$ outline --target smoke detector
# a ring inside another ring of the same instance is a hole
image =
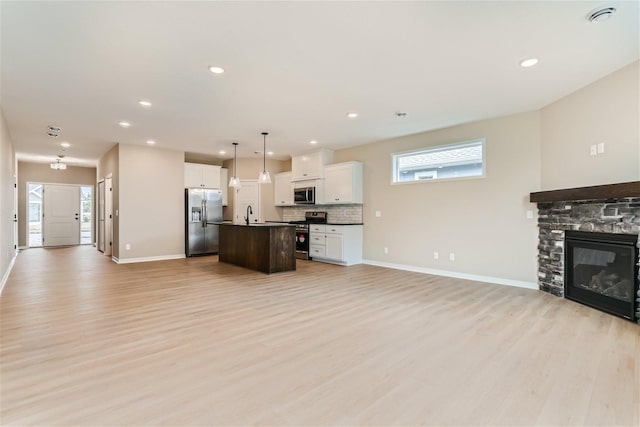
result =
[[[595,11],[590,12],[587,18],[589,22],[600,23],[605,21],[611,18],[616,11],[615,7],[608,7],[604,8],[593,10]]]
[[[407,112],[399,111],[395,113],[396,116],[400,118],[403,118],[407,116]]]

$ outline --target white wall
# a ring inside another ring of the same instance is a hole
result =
[[[119,184],[119,221],[118,258],[120,262],[155,259],[184,257],[184,152],[153,147],[119,144],[118,162]],[[126,250],[126,244],[130,244],[130,249]]]
[[[616,183],[640,180],[640,83],[640,62],[637,61],[541,109],[542,137],[541,151],[542,179],[542,190],[549,190]],[[590,146],[601,142],[605,143],[605,153],[595,156],[590,156]]]
[[[334,152],[334,162],[357,160],[364,163],[364,258],[371,261],[503,279],[508,281],[523,282],[530,285],[536,282],[537,227],[535,219],[526,219],[526,210],[536,210],[528,201],[529,193],[540,188],[540,112],[530,112],[467,124],[398,138]],[[396,185],[391,184],[391,153],[470,140],[478,138],[486,138],[486,177],[481,179],[424,182]],[[455,253],[455,261],[449,261],[449,253]],[[381,217],[374,216],[377,209],[383,213]],[[433,255],[437,250],[440,259],[434,260]],[[384,254],[384,247],[389,248],[389,254]]]
[[[14,224],[13,220],[16,207],[14,201],[15,197],[14,189],[14,185],[16,177],[16,159],[12,141],[7,127],[2,109],[0,108],[0,292],[5,283],[16,255],[16,248],[17,242],[14,241]]]

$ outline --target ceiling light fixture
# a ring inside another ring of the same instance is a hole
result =
[[[275,153],[273,151],[269,151],[268,150],[267,155],[271,156]]]
[[[124,128],[127,128],[131,126],[131,123],[130,123],[126,121],[120,121],[119,123],[119,127],[120,126]]]
[[[58,157],[55,162],[50,163],[50,168],[56,170],[65,170],[67,167],[67,165],[63,163],[60,162],[63,156],[58,156]]]
[[[153,145],[157,142],[154,140],[148,140],[145,142],[149,145]]]
[[[218,66],[210,66],[209,69],[210,72],[214,74],[223,74],[225,70],[222,68]]]
[[[591,12],[589,14],[587,17],[588,21],[594,23],[599,23],[604,22],[610,19],[617,10],[613,7],[608,7],[606,8],[598,9]]]
[[[226,154],[226,151],[225,150],[221,150],[220,149],[219,154],[222,155]]]
[[[236,188],[240,188],[241,184],[240,185],[240,181],[237,176],[237,148],[238,144],[237,142],[233,142],[234,148],[234,157],[233,172],[234,174],[231,178],[229,182],[229,187]]]
[[[152,106],[152,103],[150,101],[146,100],[140,100],[138,101],[139,105],[140,105],[144,107],[148,107]]]
[[[520,66],[526,68],[531,67],[537,64],[538,64],[539,60],[536,58],[528,58],[530,59],[526,59],[520,62]]]
[[[67,142],[63,142],[59,145],[63,148],[69,148],[71,144]]]
[[[349,112],[348,114],[347,112],[347,117],[351,119],[357,118],[358,117],[358,113],[353,112]]]
[[[313,145],[317,144],[318,141],[314,140],[311,140],[309,143]]]
[[[270,184],[271,182],[270,174],[266,170],[266,136],[269,134],[266,132],[262,132],[263,138],[263,170],[259,175],[258,180],[259,184]]]

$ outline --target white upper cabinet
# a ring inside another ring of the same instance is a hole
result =
[[[221,189],[221,177],[220,166],[191,163],[185,163],[185,188],[204,188]]]
[[[274,206],[290,206],[294,205],[294,201],[293,190],[294,186],[291,180],[292,172],[285,172],[283,173],[279,173],[274,175]]]
[[[226,168],[221,168],[220,171],[220,187],[222,194],[222,205],[227,207],[228,203],[228,169]]]
[[[363,203],[363,165],[359,162],[345,162],[326,166],[324,169],[324,204],[359,204]]]
[[[292,173],[291,180],[294,181],[316,179],[323,178],[324,166],[331,163],[333,159],[333,151],[329,150],[320,150],[304,155],[296,156],[292,158]]]

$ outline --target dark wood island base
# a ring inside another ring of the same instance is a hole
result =
[[[228,263],[269,274],[279,272],[296,270],[295,243],[295,226],[286,224],[269,224],[253,224],[249,225],[231,224],[220,224],[219,235],[219,261]]]

